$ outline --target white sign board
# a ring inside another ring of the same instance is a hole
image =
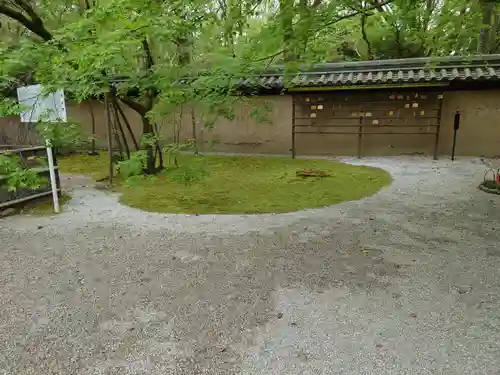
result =
[[[51,93],[45,96],[42,95],[42,85],[32,85],[17,88],[17,92],[19,104],[27,107],[21,114],[21,122],[50,122],[59,121],[66,122],[67,118],[64,94],[63,90],[58,90],[57,92]]]
[[[46,95],[42,95],[42,89],[41,85],[31,85],[17,88],[18,100],[19,104],[26,107],[21,114],[21,122],[27,123],[42,122],[66,122],[67,120],[64,93],[62,90]],[[60,210],[53,156],[50,140],[47,140],[47,155],[53,199],[54,210],[57,214]]]

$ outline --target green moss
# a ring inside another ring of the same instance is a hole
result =
[[[58,158],[57,161],[61,172],[71,174],[76,174],[85,175],[94,179],[95,180],[105,179],[109,174],[108,154],[102,151],[99,155],[93,156],[86,154],[75,154],[68,156],[63,156]]]
[[[127,205],[151,212],[207,214],[205,213],[280,213],[327,206],[350,200],[356,200],[373,194],[392,181],[390,175],[381,169],[359,166],[324,160],[315,160],[263,157],[223,156],[181,156],[181,169],[168,169],[158,176],[134,178],[125,182],[118,181],[116,189],[123,194],[121,202]],[[86,174],[92,177],[105,177],[107,168],[107,157],[72,156],[60,162],[62,173]],[[329,177],[297,177],[297,171],[306,169],[319,170],[327,173]],[[185,174],[191,181],[186,183],[182,180]]]
[[[51,196],[41,201],[36,201],[30,202],[22,208],[21,213],[24,214],[40,216],[52,215],[54,214],[52,196]],[[64,205],[70,201],[71,197],[68,195],[62,194],[59,198],[59,202],[61,211],[62,213],[64,209]]]

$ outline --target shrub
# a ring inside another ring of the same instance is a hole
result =
[[[85,137],[80,124],[73,122],[41,122],[36,125],[36,130],[40,137],[45,141],[50,141],[51,146],[61,153],[73,152],[89,143],[89,138]]]
[[[6,186],[9,191],[17,191],[24,188],[33,189],[37,189],[47,184],[47,179],[39,176],[33,169],[28,169],[22,167],[20,158],[6,152],[5,154],[0,154],[0,176],[5,176],[0,181],[0,186]]]
[[[145,151],[138,151],[131,154],[130,159],[119,161],[117,164],[117,169],[120,175],[124,178],[128,178],[132,176],[142,175],[146,167],[147,155]]]

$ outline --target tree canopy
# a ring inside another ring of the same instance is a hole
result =
[[[233,84],[236,79],[276,64],[283,64],[291,69],[301,64],[347,60],[359,60],[494,53],[499,51],[499,6],[496,1],[482,0],[239,0],[0,0],[0,89],[5,95],[9,89],[25,83],[40,82],[49,90],[62,88],[78,100],[102,95],[116,87],[118,98],[142,116],[144,135],[154,133],[155,117],[167,115],[182,103],[197,102],[202,110],[199,116],[208,122],[218,115],[230,115],[230,104],[234,97]],[[5,112],[9,101],[4,100],[0,108]]]

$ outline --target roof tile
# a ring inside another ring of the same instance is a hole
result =
[[[500,55],[479,55],[481,56],[434,58],[426,58],[391,60],[379,60],[360,62],[346,62],[317,65],[310,69],[301,70],[288,82],[295,87],[314,87],[337,86],[365,85],[385,83],[426,82],[450,82],[456,80],[470,80],[481,81],[498,80],[500,73]],[[279,67],[258,76],[261,86],[278,89],[284,88],[284,81],[283,68]],[[240,85],[246,86],[253,82],[247,78],[240,81]]]

